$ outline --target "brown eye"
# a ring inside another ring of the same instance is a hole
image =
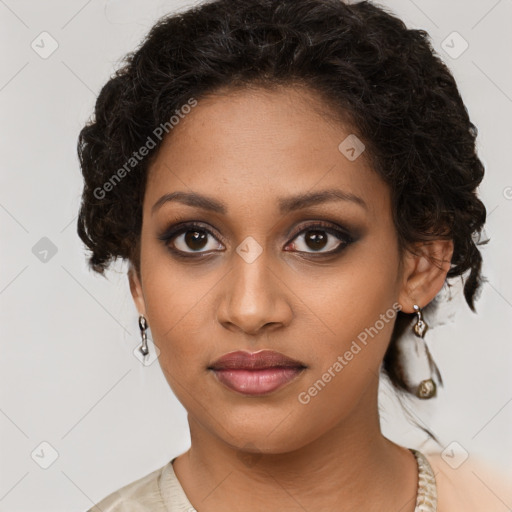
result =
[[[174,247],[179,251],[191,253],[196,252],[206,252],[206,251],[222,249],[222,246],[219,242],[215,243],[216,240],[210,232],[204,229],[189,229],[177,234],[172,238]]]
[[[214,235],[207,229],[199,225],[191,224],[187,225],[183,225],[173,228],[159,237],[171,251],[177,254],[190,255],[223,249],[223,247]]]
[[[326,254],[338,252],[351,243],[353,239],[350,235],[330,225],[317,224],[310,226],[303,230],[290,242],[293,246],[294,251],[312,254],[317,253],[322,254]]]
[[[306,232],[304,239],[306,245],[313,250],[317,251],[322,249],[327,245],[328,237],[325,232],[318,230],[310,230]]]
[[[207,242],[208,234],[203,231],[187,231],[184,238],[184,242],[186,246],[195,251],[203,249]]]

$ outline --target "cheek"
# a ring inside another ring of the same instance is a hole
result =
[[[205,305],[197,298],[202,296],[201,289],[197,294],[188,287],[183,287],[183,283],[172,277],[163,275],[153,283],[148,282],[147,310],[153,340],[160,350],[158,360],[162,371],[169,385],[178,399],[188,411],[194,411],[198,396],[198,385],[202,385],[206,374],[205,343],[205,331],[207,327],[202,322],[207,318],[202,309]]]
[[[305,395],[303,400],[299,400],[300,403],[310,402],[317,405],[309,409],[319,408],[318,413],[325,407],[329,410],[330,404],[339,411],[350,409],[350,405],[361,396],[365,389],[379,375],[379,369],[391,336],[397,312],[397,304],[386,301],[375,303],[368,301],[361,307],[355,307],[353,303],[350,308],[339,310],[336,318],[333,314],[331,322],[331,332],[329,336],[317,337],[312,353],[310,369],[301,390]]]
[[[397,280],[398,264],[398,252],[393,242],[389,243],[388,236],[383,233],[363,240],[335,266],[327,272],[322,271],[302,280],[303,286],[300,292],[317,317],[322,331],[328,331],[327,344],[321,343],[328,348],[342,349],[345,344],[372,326],[387,312],[394,318],[393,306],[398,296]],[[380,339],[390,339],[392,326],[387,317],[385,327],[379,322]]]
[[[370,408],[376,403],[380,368],[393,328],[397,310],[390,304],[366,302],[364,307],[344,311],[338,315],[339,320],[332,324],[338,335],[330,338],[333,342],[325,342],[325,338],[315,348],[315,362],[295,398],[294,417],[300,419],[305,439],[318,436],[351,416],[361,403],[366,403]],[[364,428],[368,418],[362,416],[360,428]]]
[[[398,263],[398,253],[393,244],[385,244],[385,239],[375,239],[372,243],[368,242],[340,265],[339,269],[328,276],[309,282],[308,304],[321,320],[317,322],[324,334],[315,336],[315,350],[311,352],[312,370],[306,384],[314,387],[309,394],[307,386],[302,390],[306,392],[305,400],[310,400],[311,409],[320,408],[316,412],[321,413],[324,406],[328,408],[330,403],[336,404],[337,411],[346,409],[352,399],[356,399],[377,375],[391,336],[398,308],[396,283]],[[387,247],[387,251],[377,250],[376,246]]]
[[[153,340],[160,350],[159,360],[161,368],[174,391],[179,396],[180,390],[176,388],[175,380],[179,379],[181,385],[189,388],[198,374],[203,371],[210,356],[211,348],[208,340],[212,325],[212,293],[220,277],[214,272],[206,272],[199,267],[186,267],[172,262],[169,257],[157,249],[146,253],[142,269],[147,317]]]

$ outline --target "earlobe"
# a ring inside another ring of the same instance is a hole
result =
[[[139,313],[139,314],[146,315],[146,311],[144,298],[141,281],[139,276],[137,273],[135,268],[130,264],[127,276],[129,281],[130,291],[136,307]]]
[[[411,250],[407,250],[404,267],[402,286],[399,298],[403,313],[414,313],[414,303],[422,308],[432,301],[444,285],[447,274],[451,266],[451,261],[453,253],[453,241],[440,239],[418,244]]]

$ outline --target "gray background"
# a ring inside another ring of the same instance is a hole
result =
[[[87,271],[83,248],[76,234],[76,218],[82,183],[75,150],[78,132],[91,113],[96,96],[125,53],[135,48],[155,20],[163,14],[192,4],[170,0],[58,1],[0,0],[2,63],[0,68],[1,144],[0,228],[1,232],[0,301],[1,350],[0,423],[1,444],[0,511],[82,511],[117,488],[161,466],[188,448],[189,438],[185,412],[169,388],[156,361],[146,368],[132,354],[139,342],[137,319],[125,276],[126,266],[120,262],[108,273],[108,280]],[[486,283],[474,314],[461,302],[460,293],[441,313],[443,324],[429,331],[426,338],[446,382],[439,399],[412,410],[416,419],[436,433],[446,445],[481,457],[510,470],[512,458],[512,386],[511,379],[512,253],[509,222],[512,212],[511,140],[512,78],[509,52],[512,45],[512,0],[455,1],[395,0],[385,3],[411,27],[427,29],[435,47],[453,71],[473,121],[479,127],[479,152],[488,172],[480,191],[489,213],[486,233],[492,240],[484,251]],[[385,434],[400,444],[435,449],[432,444],[423,444],[425,436],[404,419],[387,385],[381,386],[382,424]],[[42,32],[47,31],[59,47],[45,59],[40,52],[51,50],[51,38]],[[452,32],[456,31],[470,46],[462,53],[464,41]],[[59,455],[50,465],[53,449]]]

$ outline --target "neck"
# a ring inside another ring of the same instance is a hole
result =
[[[377,403],[377,389],[370,390],[366,402],[374,404],[371,408],[360,406],[346,419],[306,445],[285,453],[263,453],[258,451],[236,448],[215,436],[189,416],[192,447],[174,461],[173,468],[193,506],[202,512],[218,510],[243,510],[247,512],[263,510],[289,510],[344,511],[363,509],[367,511],[398,510],[402,512],[414,512],[417,487],[417,467],[413,454],[385,438],[380,431]]]

